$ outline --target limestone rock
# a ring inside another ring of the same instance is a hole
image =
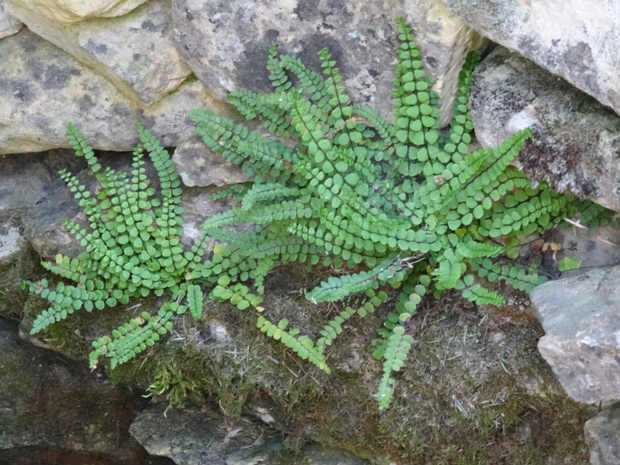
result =
[[[178,49],[194,72],[215,97],[224,100],[226,93],[242,88],[267,93],[272,90],[265,68],[270,45],[275,42],[280,53],[298,55],[310,69],[320,73],[321,67],[316,53],[327,46],[340,69],[352,102],[370,105],[385,117],[391,116],[393,66],[398,41],[394,19],[406,11],[421,49],[427,71],[438,79],[434,89],[442,94],[441,106],[444,119],[450,115],[453,95],[456,88],[458,73],[468,51],[480,47],[484,41],[463,23],[445,10],[445,3],[432,0],[399,0],[389,4],[364,1],[331,2],[324,0],[282,2],[274,0],[259,2],[240,0],[221,3],[198,0],[174,0],[173,5],[173,19]]]
[[[546,283],[534,289],[531,293],[531,299],[534,310],[545,331],[545,336],[540,339],[538,347],[541,354],[549,364],[568,395],[579,402],[591,403],[609,400],[620,399],[620,316],[617,310],[620,305],[620,266],[592,269],[585,274]]]
[[[617,78],[620,67],[620,56],[617,52],[617,45],[620,40],[620,11],[615,3],[604,0],[594,0],[586,2],[579,0],[567,0],[560,3],[525,0],[498,1],[494,0],[448,0],[448,9],[482,35],[519,53],[555,74],[562,77],[572,84],[620,113],[620,82]]]
[[[478,140],[485,146],[496,146],[514,132],[529,126],[532,130],[532,139],[526,142],[519,155],[522,170],[532,179],[548,181],[553,188],[559,191],[571,191],[582,198],[588,198],[613,210],[620,211],[620,118],[613,112],[595,100],[517,54],[500,47],[492,52],[478,67],[474,73],[470,102],[470,108]]]
[[[620,463],[620,403],[617,403],[605,408],[595,417],[586,422],[584,430],[586,441],[590,449],[590,465],[611,465]]]
[[[68,23],[88,19],[121,16],[131,11],[148,0],[7,0],[12,3],[42,15],[54,21]]]
[[[16,33],[23,27],[23,23],[6,12],[5,9],[6,0],[0,0],[0,39]]]
[[[138,405],[128,390],[114,388],[110,384],[100,382],[95,374],[90,374],[86,365],[73,362],[60,357],[57,353],[37,348],[18,339],[16,326],[0,318],[0,426],[0,454],[3,463],[51,463],[47,460],[23,462],[20,455],[32,448],[33,452],[50,450],[61,454],[66,463],[98,463],[102,459],[111,460],[100,463],[135,463],[144,456],[143,452],[127,433],[129,424],[137,413]]]
[[[222,157],[220,153],[215,153],[207,149],[199,136],[195,135],[188,140],[184,142],[176,148],[173,157],[173,161],[183,181],[186,186],[222,186],[236,183],[247,182],[251,180],[238,166]]]
[[[134,124],[139,120],[160,139],[163,145],[168,147],[175,146],[193,134],[194,126],[186,116],[188,110],[198,107],[206,107],[230,117],[230,111],[212,98],[199,82],[184,83],[177,91],[146,109],[140,108],[122,94],[107,81],[63,51],[29,31],[25,29],[0,41],[0,97],[0,154],[10,154],[41,151],[61,147],[69,147],[65,137],[67,122],[72,121],[97,150],[130,151],[140,142]]]
[[[137,8],[129,13],[113,19],[96,19],[68,24],[49,18],[45,15],[17,5],[7,4],[7,11],[27,25],[30,30],[61,48],[108,79],[124,94],[139,104],[152,104],[168,93],[174,90],[191,74],[191,70],[184,64],[170,39],[172,34],[170,0],[154,0]]]

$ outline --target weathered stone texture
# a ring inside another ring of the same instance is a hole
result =
[[[561,2],[521,0],[498,1],[494,0],[448,0],[448,9],[482,35],[519,53],[555,74],[564,78],[572,84],[620,113],[620,81],[618,77],[620,62],[617,45],[620,41],[620,9],[616,2],[607,0],[566,0]]]
[[[23,27],[23,23],[9,14],[5,10],[6,0],[0,0],[0,39],[16,33]]]
[[[45,16],[54,21],[66,23],[96,18],[121,16],[131,11],[148,0],[8,0],[9,2]]]
[[[122,94],[108,81],[61,50],[26,29],[0,41],[0,100],[0,154],[34,152],[61,147],[69,147],[65,134],[67,122],[73,122],[97,150],[131,151],[139,142],[134,122],[140,121],[159,138],[163,145],[168,147],[177,145],[194,133],[194,125],[186,116],[190,109],[199,107],[206,108],[231,116],[229,108],[214,100],[199,82],[184,83],[176,92],[146,109],[142,109]]]
[[[546,283],[534,289],[531,294],[533,308],[545,331],[545,336],[540,339],[538,347],[541,354],[549,364],[568,395],[579,402],[592,403],[609,400],[620,399],[620,315],[617,310],[620,306],[620,266],[590,270],[586,273],[574,277]]]
[[[580,197],[587,198],[609,208],[620,211],[620,120],[615,113],[587,95],[517,54],[500,47],[492,52],[479,66],[473,74],[470,107],[477,137],[483,146],[494,147],[516,131],[530,126],[533,138],[526,142],[519,156],[521,167],[531,179],[548,181],[553,188],[559,191],[571,191]]]
[[[140,414],[130,428],[130,432],[151,454],[169,457],[178,465],[250,465],[275,463],[278,453],[283,447],[283,439],[281,435],[274,435],[274,430],[264,428],[247,418],[233,420],[226,418],[219,412],[206,405],[200,410],[190,407],[183,409],[173,409],[164,414],[165,406],[160,403],[151,405]],[[369,461],[361,459],[346,451],[340,449],[325,447],[318,444],[309,444],[302,448],[298,463],[310,465],[369,465]]]
[[[67,24],[50,19],[46,16],[20,6],[8,4],[7,11],[27,25],[29,29],[72,55],[79,61],[87,65],[114,84],[119,90],[138,104],[152,104],[168,93],[175,89],[191,74],[191,70],[184,64],[170,39],[172,33],[170,0],[153,0],[120,17],[111,19],[98,19]]]
[[[445,123],[450,114],[459,71],[468,51],[480,47],[484,40],[445,10],[445,3],[432,0],[400,0],[388,4],[365,1],[353,1],[335,2],[327,0],[299,1],[257,1],[237,0],[226,2],[214,2],[203,0],[175,0],[173,4],[173,18],[178,49],[194,72],[215,97],[223,100],[228,92],[243,88],[266,93],[272,90],[265,67],[270,45],[275,43],[281,53],[297,55],[311,69],[317,72],[322,70],[316,53],[327,46],[338,64],[345,84],[353,102],[368,104],[385,116],[390,116],[391,108],[394,53],[399,44],[394,19],[406,12],[420,46],[427,72],[439,79],[434,88],[442,94],[441,105]]]
[[[586,422],[584,430],[586,441],[590,449],[590,465],[614,465],[620,463],[620,402],[605,408],[595,417]]]
[[[215,153],[207,149],[199,136],[194,135],[187,141],[178,146],[175,151],[173,157],[173,161],[185,185],[189,187],[198,186],[210,186],[208,185],[221,186],[243,182],[247,182],[251,180],[239,167],[224,158],[219,153]]]
[[[50,449],[64,451],[64,458],[72,457],[74,453],[85,452],[94,454],[90,458],[110,459],[110,463],[137,463],[145,454],[126,432],[137,411],[137,406],[130,392],[115,388],[108,383],[99,382],[96,375],[89,373],[86,365],[80,365],[60,357],[57,353],[38,348],[18,339],[17,327],[0,318],[0,426],[0,460],[4,463],[36,463],[19,461],[14,455],[15,450],[31,447],[36,451]],[[91,463],[87,456],[82,456],[84,461],[70,463]]]

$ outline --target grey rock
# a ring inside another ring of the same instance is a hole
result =
[[[253,465],[274,463],[278,453],[284,450],[283,437],[270,428],[257,425],[253,419],[246,417],[236,420],[225,418],[220,412],[209,405],[203,405],[201,409],[190,407],[182,409],[166,409],[164,405],[157,403],[151,405],[138,416],[130,428],[130,432],[151,454],[169,457],[178,465]],[[318,444],[308,444],[301,449],[301,456],[298,463],[310,465],[369,465],[368,461],[359,458],[347,451],[335,448],[324,447]]]
[[[349,452],[334,448],[327,448],[316,444],[303,447],[303,452],[308,465],[370,465],[369,461],[360,458]]]
[[[0,265],[12,261],[17,254],[24,248],[24,241],[21,235],[18,227],[0,228]],[[6,231],[2,233],[2,229],[6,229]]]
[[[615,465],[620,463],[620,402],[619,402],[605,408],[595,417],[586,422],[584,430],[586,441],[590,450],[590,465]]]
[[[16,33],[23,27],[23,23],[6,12],[5,9],[6,0],[0,0],[0,39],[11,35]]]
[[[202,410],[191,407],[166,410],[165,404],[152,404],[141,413],[130,426],[130,433],[150,454],[169,457],[178,465],[251,465],[259,463],[269,463],[273,458],[275,451],[282,446],[282,438],[262,438],[261,428],[249,422],[236,422],[226,421],[220,413],[206,406]]]
[[[179,145],[175,150],[173,157],[173,161],[183,181],[186,186],[222,186],[236,183],[247,182],[251,180],[238,166],[222,157],[220,153],[215,153],[207,149],[199,136],[195,135],[188,140]]]
[[[321,70],[317,52],[327,46],[337,62],[352,101],[370,105],[387,118],[391,112],[393,68],[398,41],[394,19],[406,12],[420,46],[427,71],[439,80],[434,87],[442,96],[441,106],[446,123],[451,112],[453,95],[456,88],[458,73],[468,51],[480,47],[484,41],[464,24],[446,11],[445,3],[432,0],[400,0],[387,4],[368,1],[352,1],[336,2],[324,0],[282,2],[274,0],[259,2],[236,0],[228,2],[210,2],[202,0],[173,0],[173,18],[178,49],[194,72],[216,98],[223,100],[227,93],[242,88],[267,93],[272,89],[265,70],[270,44],[275,43],[281,53],[297,55],[311,69],[317,72]]]
[[[146,109],[141,108],[122,94],[104,78],[63,51],[29,31],[25,29],[0,41],[0,100],[0,154],[11,154],[33,152],[69,146],[65,136],[67,122],[71,121],[77,126],[96,150],[131,151],[140,142],[134,124],[139,120],[160,139],[164,146],[174,147],[194,133],[194,125],[186,116],[187,111],[197,107],[208,108],[234,118],[227,106],[223,106],[212,98],[198,81],[184,83],[173,93]]]
[[[44,15],[50,19],[55,21],[68,23],[87,19],[102,18],[106,18],[124,15],[148,0],[98,0],[94,1],[72,0],[8,0],[12,3],[28,9],[39,14]]]
[[[470,108],[478,140],[484,146],[495,146],[516,131],[528,127],[532,129],[532,138],[524,144],[519,156],[521,168],[532,180],[547,180],[555,190],[572,192],[582,198],[588,198],[606,207],[620,212],[620,118],[612,111],[557,77],[517,54],[500,47],[493,51],[479,66],[474,73],[470,103]]]
[[[82,63],[87,65],[114,84],[124,95],[135,101],[137,105],[150,105],[177,88],[191,74],[191,70],[182,62],[170,39],[172,34],[170,0],[154,0],[122,16],[111,19],[95,19],[88,21],[65,23],[50,19],[43,14],[11,3],[7,3],[7,11],[27,25],[29,29],[72,55]]]
[[[17,459],[20,450],[28,449],[65,451],[61,455],[68,461],[77,453],[82,460],[73,463],[90,463],[96,458],[109,460],[116,463],[133,463],[143,457],[143,451],[128,434],[129,425],[137,413],[138,406],[129,391],[113,387],[95,374],[89,374],[86,364],[78,364],[62,358],[56,353],[35,347],[20,340],[15,325],[0,319],[0,433],[0,457],[10,463],[25,463]],[[47,463],[44,459],[38,463]]]
[[[620,39],[620,11],[615,3],[605,0],[594,0],[586,2],[579,0],[568,0],[561,3],[524,0],[497,1],[493,0],[448,0],[448,9],[485,37],[518,52],[553,73],[562,77],[575,86],[620,113],[620,83],[617,77],[620,66],[620,57],[617,52],[617,44]]]
[[[591,403],[609,400],[620,399],[620,315],[617,310],[620,305],[620,266],[593,269],[580,275],[546,283],[534,289],[531,293],[532,306],[545,331],[545,336],[540,339],[538,348],[543,358],[547,361],[566,392],[572,399],[585,403]]]

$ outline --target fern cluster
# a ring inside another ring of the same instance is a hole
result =
[[[95,342],[90,358],[93,367],[104,354],[112,359],[112,367],[131,358],[154,343],[172,327],[174,316],[190,311],[199,319],[203,304],[202,286],[207,289],[209,298],[262,312],[263,279],[276,265],[290,261],[347,267],[355,272],[330,278],[305,295],[313,302],[345,300],[344,309],[320,331],[318,340],[289,328],[287,319],[274,323],[259,315],[256,327],[328,373],[325,350],[345,328],[345,322],[354,316],[365,317],[389,298],[382,286],[391,285],[401,291],[375,343],[374,356],[384,359],[384,374],[377,393],[380,409],[389,405],[395,382],[392,374],[403,366],[413,341],[405,326],[425,294],[437,296],[449,289],[458,289],[469,301],[501,305],[503,298],[483,284],[502,280],[526,292],[545,280],[534,271],[511,263],[519,238],[543,230],[580,211],[582,224],[606,222],[611,214],[595,204],[549,190],[544,182],[535,187],[515,168],[509,165],[530,133],[528,129],[515,134],[497,148],[487,148],[468,154],[473,126],[467,105],[471,74],[480,56],[475,52],[469,56],[459,77],[459,87],[449,129],[439,129],[438,95],[430,90],[434,79],[424,73],[418,49],[407,23],[400,18],[397,22],[400,40],[394,82],[394,118],[390,122],[365,105],[351,105],[334,60],[326,49],[320,52],[324,77],[306,68],[298,58],[271,51],[267,66],[275,92],[266,96],[243,89],[228,96],[243,116],[262,119],[276,138],[268,139],[205,109],[190,112],[207,147],[242,167],[256,181],[224,189],[215,196],[238,199],[238,206],[203,221],[201,234],[191,250],[184,251],[179,239],[181,232],[180,181],[169,156],[149,132],[137,125],[143,145],[135,150],[132,175],[102,169],[88,144],[74,127],[69,124],[68,136],[78,156],[85,156],[101,185],[93,196],[70,173],[61,173],[86,213],[91,228],[83,229],[71,222],[66,223],[87,250],[75,259],[59,255],[56,265],[46,264],[49,270],[74,283],[50,287],[46,281],[24,284],[52,303],[34,322],[34,333],[82,308],[88,311],[127,304],[130,298],[153,294],[167,297],[158,311],[144,313]],[[143,169],[143,149],[149,153],[161,182],[161,201],[150,186]],[[242,233],[235,225],[251,224],[250,232]]]
[[[391,374],[401,368],[413,341],[404,328],[424,295],[430,291],[437,297],[447,289],[460,289],[464,297],[476,303],[502,304],[503,298],[483,284],[500,280],[526,292],[545,280],[533,270],[507,262],[506,254],[513,256],[520,237],[543,231],[580,211],[582,223],[606,222],[611,214],[595,204],[551,191],[545,182],[535,186],[510,164],[531,132],[527,129],[514,134],[499,146],[468,153],[473,126],[467,105],[471,74],[481,55],[477,51],[469,55],[459,76],[458,90],[449,129],[440,130],[437,94],[430,89],[435,79],[424,74],[420,53],[407,23],[400,18],[397,22],[401,44],[398,49],[393,92],[394,118],[390,122],[365,105],[351,105],[334,60],[326,49],[319,52],[324,77],[308,69],[295,56],[279,55],[272,46],[267,66],[275,92],[266,96],[246,90],[231,93],[229,99],[245,117],[262,119],[276,139],[268,139],[205,109],[190,112],[207,147],[237,164],[256,180],[253,184],[238,186],[229,193],[240,201],[240,206],[206,220],[203,230],[243,256],[269,267],[287,260],[352,268],[363,267],[363,271],[329,279],[305,295],[313,302],[334,301],[357,297],[345,304],[345,310],[326,325],[316,343],[294,330],[286,332],[286,321],[274,326],[261,317],[258,327],[295,349],[303,344],[311,361],[327,372],[323,351],[343,329],[343,323],[355,314],[363,317],[388,298],[380,287],[389,283],[402,291],[382,330],[374,354],[384,359],[384,374],[377,395],[381,409],[390,402],[394,381]],[[238,236],[227,225],[255,223],[255,232]]]
[[[138,123],[138,130],[144,146],[134,149],[132,170],[130,174],[102,168],[92,149],[73,125],[69,123],[67,132],[69,141],[78,156],[84,156],[92,172],[96,174],[99,185],[94,195],[71,173],[61,169],[60,174],[83,209],[90,227],[84,229],[76,222],[68,220],[64,223],[81,243],[86,250],[75,259],[59,254],[55,264],[43,262],[46,269],[73,283],[59,282],[53,287],[44,279],[37,283],[23,282],[22,286],[48,300],[51,306],[35,318],[31,332],[35,334],[53,323],[66,319],[69,315],[82,308],[88,312],[127,304],[131,298],[145,297],[152,293],[156,296],[168,295],[170,299],[155,313],[146,312],[115,330],[112,335],[103,337],[93,343],[94,350],[90,355],[90,363],[93,368],[103,354],[110,357],[112,366],[127,361],[156,342],[171,329],[173,316],[185,313],[187,308],[179,303],[186,296],[193,314],[198,317],[202,310],[202,292],[200,287],[185,280],[185,275],[204,252],[197,246],[185,253],[180,240],[183,210],[179,205],[182,192],[180,178],[169,156],[152,134]],[[144,149],[149,153],[161,184],[161,199],[155,196],[156,190],[149,185],[144,166]]]

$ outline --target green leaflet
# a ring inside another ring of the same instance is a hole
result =
[[[202,292],[200,286],[196,285],[189,285],[187,288],[187,298],[188,306],[193,317],[197,319],[201,316],[203,308],[203,297]]]

